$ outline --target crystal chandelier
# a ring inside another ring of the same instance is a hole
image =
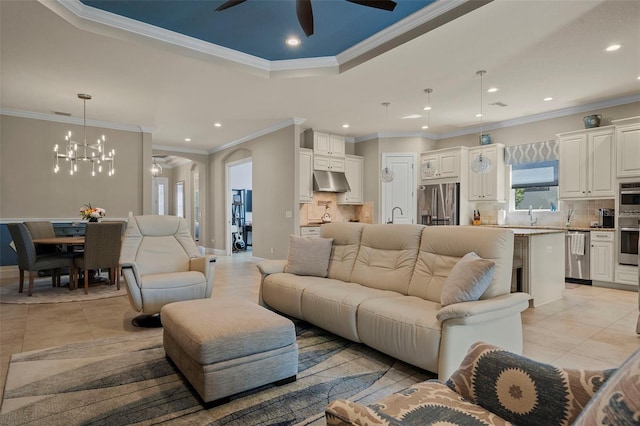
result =
[[[471,168],[474,173],[479,174],[483,174],[488,173],[491,169],[491,160],[484,155],[480,152],[471,162]],[[483,86],[482,84],[483,76],[487,72],[484,70],[480,70],[475,73],[480,76],[480,113],[476,116],[480,118],[480,138],[482,138],[482,134],[483,112],[482,114],[483,106]]]
[[[104,135],[93,144],[88,143],[86,137],[86,101],[91,99],[91,95],[85,94],[77,94],[78,98],[83,100],[84,110],[83,129],[84,127],[84,138],[83,142],[77,142],[72,140],[72,134],[70,130],[65,138],[64,151],[61,152],[58,143],[54,147],[54,173],[60,172],[59,160],[63,159],[69,163],[69,175],[75,175],[78,170],[78,161],[91,163],[92,169],[91,175],[95,177],[96,171],[101,174],[105,168],[109,176],[113,176],[115,172],[114,163],[115,153],[115,149],[107,150],[106,145],[106,139]]]
[[[152,166],[150,170],[152,174],[153,177],[157,177],[161,175],[163,170],[161,166],[157,161],[157,159],[154,155],[152,158],[153,158]]]

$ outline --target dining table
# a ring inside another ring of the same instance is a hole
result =
[[[32,240],[34,244],[48,245],[52,245],[61,246],[61,251],[68,251],[68,246],[84,246],[85,242],[85,236],[62,236],[58,237],[38,238]],[[89,274],[90,283],[103,283],[109,281],[99,276],[96,271],[90,269]],[[70,290],[74,289],[70,287]]]

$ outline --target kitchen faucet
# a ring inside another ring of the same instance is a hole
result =
[[[395,211],[396,209],[400,210],[400,214],[403,214],[403,212],[401,208],[399,207],[394,207],[392,210],[391,220],[389,220],[388,219],[387,224],[393,224],[394,222],[394,217]]]
[[[537,222],[537,218],[534,219],[532,210],[532,206],[530,205],[529,207],[528,214],[530,218],[530,226],[532,226],[536,224]]]

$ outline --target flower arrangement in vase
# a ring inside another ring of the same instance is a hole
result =
[[[106,216],[106,210],[102,208],[98,207],[92,207],[91,204],[85,204],[80,210],[80,214],[82,218],[91,222],[98,222],[102,217]]]

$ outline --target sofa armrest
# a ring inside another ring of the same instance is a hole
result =
[[[460,366],[451,376],[446,383],[451,389],[464,398],[514,424],[568,425],[572,423],[592,397],[609,377],[613,374],[614,370],[587,370],[565,369],[542,363],[483,342],[479,342],[472,345]]]
[[[339,399],[331,402],[325,409],[326,426],[364,426],[389,425],[389,422],[384,420],[372,410],[367,407],[351,401],[343,399]],[[393,425],[402,425],[399,421]]]
[[[470,302],[465,302],[448,305],[440,309],[436,316],[439,321],[455,320],[456,323],[463,324],[471,324],[485,321],[509,315],[515,312],[521,312],[528,308],[529,294],[525,293],[511,293],[488,299],[479,300]]]
[[[286,260],[266,260],[258,263],[257,267],[262,275],[264,278],[264,276],[276,273],[283,273],[287,262]]]

